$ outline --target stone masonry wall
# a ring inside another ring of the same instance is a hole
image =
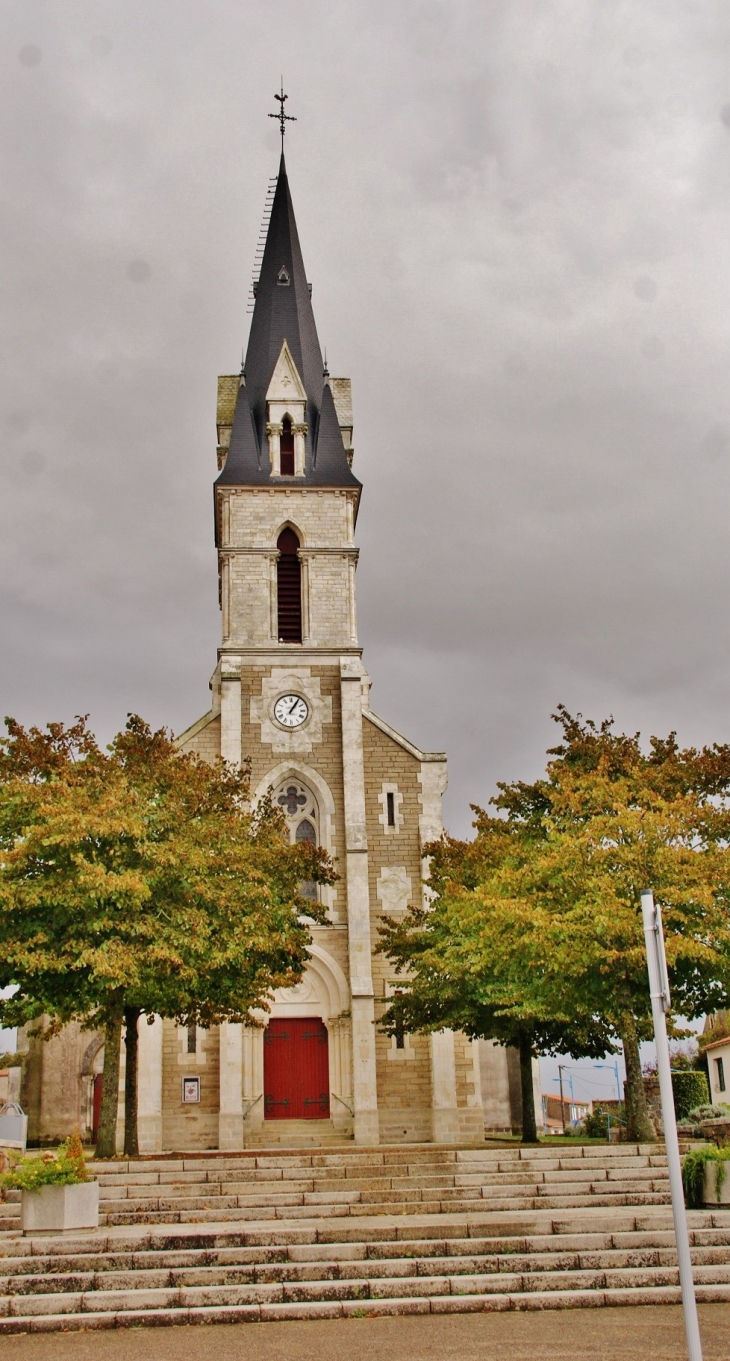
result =
[[[163,1024],[163,1074],[162,1097],[163,1125],[163,1148],[170,1150],[201,1150],[218,1148],[219,1077],[219,1039],[217,1027],[199,1033],[200,1054],[188,1055],[183,1050],[181,1028],[173,1021],[165,1020]],[[184,1105],[182,1101],[182,1080],[183,1076],[200,1076],[201,1100],[199,1105]]]
[[[420,900],[421,859],[420,855],[418,759],[365,718],[363,723],[373,962],[373,977],[377,1021],[385,1009],[388,988],[397,983],[397,974],[388,959],[377,951],[380,917],[402,912],[409,903]],[[397,1050],[392,1039],[379,1031],[376,1040],[377,1081],[381,1139],[396,1142],[424,1141],[431,1138],[431,1079],[429,1042],[426,1036],[407,1036],[404,1050]],[[387,829],[383,821],[387,807],[383,786],[389,787],[395,796],[396,828]]]
[[[192,737],[186,741],[181,749],[187,752],[195,754],[212,763],[220,756],[221,724],[220,715],[216,715],[201,729]]]
[[[301,540],[305,602],[304,620],[310,645],[338,649],[354,645],[354,590],[352,566],[355,555],[353,532],[353,500],[344,491],[278,487],[274,489],[242,488],[225,495],[221,510],[222,588],[225,638],[235,646],[266,646],[275,641],[276,615],[276,572],[274,559],[278,535],[287,523],[293,526]]]

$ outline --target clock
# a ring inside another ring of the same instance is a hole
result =
[[[285,694],[278,699],[274,707],[274,715],[279,724],[286,728],[292,729],[297,728],[304,724],[309,716],[309,707],[307,703],[301,696],[294,694]]]

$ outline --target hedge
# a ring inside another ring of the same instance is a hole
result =
[[[709,1090],[705,1072],[693,1070],[671,1072],[675,1110],[677,1119],[683,1119],[695,1108],[709,1103]]]

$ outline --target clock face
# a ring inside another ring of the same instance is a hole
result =
[[[294,694],[286,694],[279,698],[274,707],[274,714],[277,720],[283,727],[291,729],[300,727],[307,719],[309,715],[309,708],[307,703],[301,696]]]

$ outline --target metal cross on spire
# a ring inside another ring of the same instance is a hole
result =
[[[279,120],[282,145],[282,155],[284,147],[285,125],[286,121],[297,121],[296,116],[286,115],[284,108],[285,101],[288,99],[288,95],[284,93],[283,86],[283,77],[281,77],[281,86],[280,93],[275,94],[275,98],[279,103],[280,107],[278,113],[271,113],[267,116]]]

